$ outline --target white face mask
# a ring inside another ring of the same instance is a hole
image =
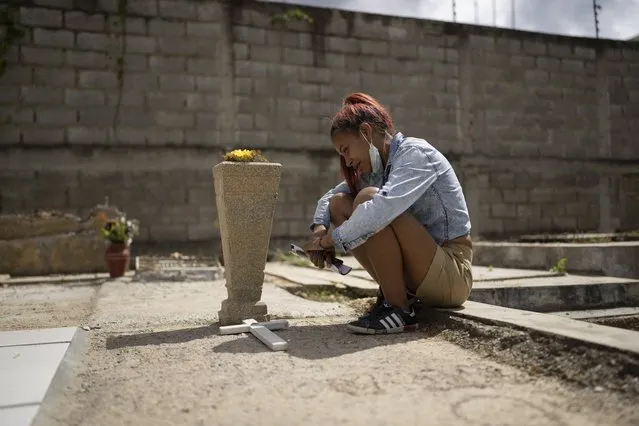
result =
[[[361,133],[362,137],[369,143],[369,155],[372,169],[372,173],[379,175],[381,175],[384,171],[382,159],[378,149],[369,141],[363,133]]]

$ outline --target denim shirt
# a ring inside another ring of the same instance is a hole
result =
[[[392,139],[386,167],[382,176],[372,173],[362,177],[358,183],[358,190],[371,185],[380,189],[372,199],[361,204],[356,208],[349,219],[333,230],[332,235],[336,250],[347,252],[362,244],[369,238],[387,226],[402,213],[408,212],[414,215],[439,245],[449,240],[468,234],[471,228],[470,220],[466,202],[460,183],[451,165],[443,155],[425,140],[405,136],[398,132]],[[348,186],[344,180],[319,199],[311,227],[318,224],[324,225],[328,229],[330,225],[329,199],[337,193],[350,193]]]

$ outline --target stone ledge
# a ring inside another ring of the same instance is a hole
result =
[[[500,242],[474,242],[473,263],[479,265],[485,266],[548,270],[563,258],[567,258],[566,267],[570,272],[589,273],[597,273],[609,276],[629,278],[639,278],[639,241],[621,242],[587,244],[575,243],[522,243]]]

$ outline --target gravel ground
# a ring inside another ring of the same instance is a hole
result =
[[[607,359],[620,363],[616,370],[590,363],[612,355],[532,336],[524,332],[462,320],[430,322],[420,332],[386,336],[354,336],[342,327],[352,316],[329,316],[338,309],[317,309],[328,316],[291,320],[292,328],[277,333],[289,341],[288,352],[271,352],[250,335],[220,336],[217,327],[211,324],[219,299],[207,306],[206,300],[218,292],[204,284],[182,283],[155,285],[117,282],[100,286],[25,286],[1,289],[0,296],[0,327],[8,329],[100,324],[101,328],[86,332],[87,344],[78,351],[74,368],[54,393],[49,394],[35,425],[266,425],[298,424],[317,425],[383,425],[416,422],[431,424],[498,425],[639,425],[636,388],[632,386],[632,360]],[[274,307],[278,298],[294,304],[293,296],[268,290]],[[355,311],[367,308],[365,300],[349,304]]]

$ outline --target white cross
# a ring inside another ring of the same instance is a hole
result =
[[[289,324],[287,320],[274,320],[272,321],[259,323],[253,319],[249,319],[247,320],[243,320],[243,324],[220,327],[220,334],[225,335],[245,333],[249,332],[272,350],[277,351],[286,350],[288,347],[288,343],[270,330],[279,330],[288,328]]]

